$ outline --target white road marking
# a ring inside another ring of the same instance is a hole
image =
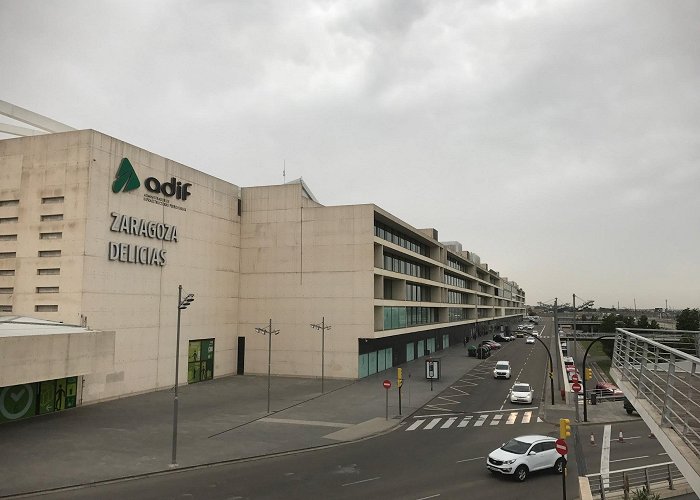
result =
[[[449,428],[457,419],[457,417],[450,417],[441,427],[442,429]]]
[[[500,419],[504,416],[500,414],[497,414],[496,416],[495,414],[490,424],[492,426],[498,425],[500,423]]]
[[[425,420],[420,419],[422,420],[417,420],[410,426],[405,430],[409,431],[412,431],[419,427]]]
[[[600,472],[603,479],[603,484],[604,488],[609,488],[609,465],[610,445],[611,425],[605,425],[604,430],[601,449]]]
[[[458,424],[458,428],[462,428],[467,426],[472,418],[471,414],[470,416],[463,417],[465,418]]]
[[[274,418],[267,417],[259,420],[260,422],[275,423],[279,423],[299,425],[318,426],[332,427],[347,428],[352,427],[356,424],[343,423],[339,423],[320,421],[304,420],[288,419]]]
[[[455,463],[458,463],[467,462],[477,460],[487,458],[483,456],[482,457],[478,457],[467,459],[460,460]]]
[[[508,425],[514,424],[518,414],[517,412],[513,412],[512,414],[511,412],[506,422],[507,426]]]
[[[613,460],[609,460],[610,463],[617,462],[632,460],[647,458],[649,458],[649,456],[639,456],[637,457],[633,457],[618,459]]]
[[[482,426],[488,417],[487,415],[480,415],[478,420],[474,423],[474,426]]]
[[[367,482],[376,480],[382,478],[380,477],[375,477],[373,478],[367,479],[349,483],[342,484],[341,486],[347,486],[364,483]]]
[[[423,497],[416,500],[427,500],[433,498],[439,497],[440,495],[441,494],[430,495],[432,496]]]
[[[435,418],[429,423],[428,424],[424,429],[430,430],[431,429],[437,425],[440,422],[441,418]]]
[[[531,419],[532,413],[531,411],[526,411],[523,416],[522,423],[529,423]]]
[[[474,413],[478,414],[493,413],[497,413],[503,410],[486,410],[484,411],[475,411]],[[525,407],[517,409],[521,411],[524,410],[534,410],[538,408],[539,407]]]

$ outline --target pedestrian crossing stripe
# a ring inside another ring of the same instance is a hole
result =
[[[416,419],[410,426],[406,428],[406,431],[413,431],[418,429],[422,426],[422,430],[430,430],[437,427],[440,429],[449,429],[459,420],[456,426],[458,428],[464,428],[472,424],[472,427],[480,427],[485,425],[490,416],[492,417],[488,425],[493,426],[502,424],[509,425],[516,424],[519,416],[521,415],[520,423],[524,424],[535,423],[541,423],[544,421],[539,417],[533,418],[533,411],[526,411],[521,414],[517,412],[511,412],[497,413],[492,415],[488,414],[481,414],[475,420],[473,415],[468,415],[461,418],[457,416],[453,416],[443,419],[443,417]],[[428,422],[424,427],[423,425]]]

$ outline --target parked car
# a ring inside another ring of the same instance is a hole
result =
[[[517,338],[521,338],[524,337],[524,332],[521,330],[517,330],[516,332],[516,336]]]
[[[599,391],[603,395],[608,396],[612,396],[616,398],[620,398],[624,397],[624,393],[618,387],[611,383],[607,382],[597,382],[595,389]]]
[[[506,475],[513,475],[517,481],[525,481],[528,475],[532,472],[545,469],[552,469],[557,473],[562,473],[566,462],[566,455],[562,456],[556,450],[555,446],[556,438],[542,435],[527,435],[514,438],[503,444],[497,449],[491,452],[487,457],[486,466],[489,471]]]
[[[476,357],[477,355],[477,346],[475,345],[469,345],[467,348],[467,352],[469,357]]]
[[[534,392],[532,388],[528,383],[520,382],[516,382],[513,386],[510,392],[510,402],[515,403],[519,402],[531,404],[532,403],[533,397]]]
[[[477,348],[476,353],[476,357],[479,359],[485,359],[491,356],[491,349],[486,345],[482,345]]]
[[[483,342],[487,344],[493,349],[500,349],[502,345],[500,343],[493,341],[487,340]]]
[[[511,366],[509,361],[502,360],[504,361],[498,361],[495,366],[493,373],[494,378],[502,378],[511,379]]]
[[[508,337],[504,334],[496,334],[493,339],[494,341],[499,342],[507,342],[509,341],[509,337]]]

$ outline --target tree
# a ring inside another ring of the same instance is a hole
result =
[[[600,327],[600,331],[604,333],[614,333],[617,323],[618,315],[614,314],[607,314],[601,321]]]
[[[656,330],[657,330],[661,329],[659,323],[654,319],[652,319],[649,325],[649,329]]]
[[[700,331],[700,312],[697,308],[693,309],[686,308],[681,312],[677,318],[676,325],[676,330]]]
[[[636,323],[634,317],[630,316],[626,316],[623,320],[623,327],[626,328],[634,328],[636,327]]]
[[[649,329],[650,327],[648,319],[646,315],[643,315],[638,319],[637,324],[637,328],[644,329]]]

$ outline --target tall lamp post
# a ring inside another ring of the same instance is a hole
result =
[[[172,454],[172,459],[170,467],[177,467],[177,461],[176,457],[177,453],[177,436],[178,414],[178,387],[179,383],[178,379],[179,371],[179,359],[180,337],[181,311],[187,308],[194,300],[194,294],[190,293],[183,300],[182,295],[182,285],[178,285],[178,290],[177,330],[176,340],[175,371],[174,399],[173,420]]]
[[[324,364],[325,366],[324,358],[325,346],[324,342],[325,338],[325,331],[331,329],[331,326],[325,326],[325,317],[322,317],[322,324],[310,324],[311,327],[320,331],[322,340],[321,345],[322,350],[321,371],[321,389],[322,395],[324,392]]]
[[[269,323],[269,329],[255,327],[255,331],[264,335],[268,335],[268,379],[267,402],[267,413],[270,413],[270,392],[271,386],[270,382],[271,378],[271,339],[273,334],[275,335],[279,334],[280,330],[272,330],[272,321],[270,318]]]

